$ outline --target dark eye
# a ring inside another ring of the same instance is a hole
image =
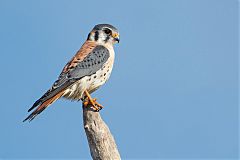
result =
[[[104,32],[109,35],[109,33],[110,35],[112,31],[110,29],[106,28],[105,27]]]

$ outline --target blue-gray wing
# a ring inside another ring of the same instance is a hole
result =
[[[86,76],[89,76],[95,73],[102,68],[102,67],[108,59],[110,56],[109,50],[103,46],[99,45],[98,44],[83,60],[75,61],[70,61],[66,66],[71,66],[69,63],[75,63],[74,67],[70,67],[67,71],[63,71],[60,75],[58,79],[54,83],[51,89],[48,90],[40,99],[36,101],[33,105],[28,111],[30,111],[34,108],[43,103],[47,100],[53,97],[60,92],[64,90],[82,78]]]

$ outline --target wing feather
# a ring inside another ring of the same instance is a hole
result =
[[[86,41],[79,51],[76,54],[66,65],[63,69],[60,75],[51,88],[39,99],[38,99],[28,111],[29,112],[35,108],[37,107],[38,108],[23,121],[29,120],[30,121],[32,120],[46,108],[52,103],[61,97],[66,89],[85,76],[88,76],[95,73],[96,72],[100,69],[101,69],[104,64],[108,59],[110,56],[109,50],[103,46],[99,45],[95,45],[95,43],[87,41]]]

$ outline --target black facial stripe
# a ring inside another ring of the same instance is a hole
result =
[[[109,38],[110,40],[110,36],[107,36],[105,40],[104,39],[105,43],[108,42]]]
[[[94,40],[97,41],[99,37],[99,33],[100,32],[96,31],[94,36]]]
[[[91,33],[89,33],[87,39],[88,40],[90,40]]]

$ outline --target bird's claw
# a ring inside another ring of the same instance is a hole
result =
[[[104,107],[96,101],[98,99],[94,98],[92,99],[86,98],[83,103],[84,107],[91,106],[91,108],[95,111],[99,111]]]

